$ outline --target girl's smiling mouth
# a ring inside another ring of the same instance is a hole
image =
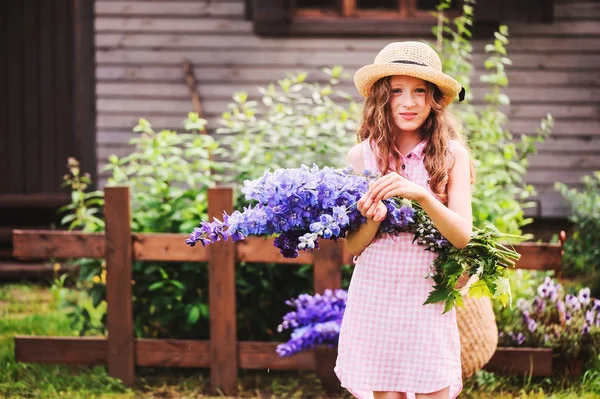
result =
[[[399,113],[399,114],[403,119],[407,120],[411,120],[415,118],[418,114],[413,112],[409,112],[411,113]]]

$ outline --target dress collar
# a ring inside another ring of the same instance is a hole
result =
[[[410,153],[414,154],[414,155],[420,159],[422,159],[424,156],[424,151],[428,140],[424,139],[412,149]]]

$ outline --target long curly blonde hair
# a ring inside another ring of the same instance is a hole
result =
[[[421,127],[422,137],[427,140],[424,152],[424,165],[430,177],[429,187],[442,201],[447,202],[446,186],[449,178],[449,172],[455,161],[449,147],[449,140],[457,140],[468,150],[464,137],[460,134],[458,123],[448,110],[440,104],[443,94],[432,82],[426,82],[427,86],[426,102],[431,105],[431,111],[428,117]],[[384,77],[373,85],[365,102],[362,121],[357,133],[358,141],[368,140],[369,144],[374,147],[378,167],[383,176],[392,170],[390,159],[396,164],[400,162],[400,152],[396,143],[398,128],[395,124],[389,104],[392,94],[392,90],[390,82],[391,77]],[[474,181],[475,177],[474,168],[471,162],[470,167],[470,173],[471,185]]]

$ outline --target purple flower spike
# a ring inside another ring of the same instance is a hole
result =
[[[335,291],[327,290],[322,294],[311,295],[303,294],[298,297],[286,302],[291,306],[295,307],[294,311],[288,313],[283,317],[283,321],[278,327],[279,332],[289,329],[293,330],[289,341],[278,346],[276,350],[280,356],[289,356],[293,354],[320,344],[326,344],[333,345],[337,344],[341,323],[346,306],[347,292],[340,289]]]

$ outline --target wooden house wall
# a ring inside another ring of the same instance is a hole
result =
[[[285,76],[285,72],[308,71],[311,76],[320,76],[319,67],[341,64],[351,73],[361,66],[371,62],[377,51],[389,42],[424,37],[346,38],[263,38],[253,35],[251,22],[245,19],[244,0],[142,1],[95,0],[97,103],[97,150],[99,171],[111,153],[122,155],[128,151],[127,142],[133,135],[131,130],[139,117],[148,117],[155,127],[181,128],[183,119],[192,108],[181,64],[186,58],[193,62],[203,107],[212,126],[216,126],[234,91],[244,90],[256,96],[256,88]],[[546,217],[564,217],[568,211],[553,187],[555,180],[577,185],[581,176],[600,168],[600,3],[593,1],[555,0],[555,22],[549,25],[541,24],[509,23],[509,56],[515,64],[508,71],[510,83],[506,91],[513,103],[508,111],[512,134],[533,134],[542,118],[549,112],[555,117],[556,123],[551,138],[539,146],[539,154],[531,158],[527,181],[537,188],[541,205],[531,214]],[[474,41],[476,74],[482,73],[485,40]],[[473,78],[474,102],[481,102],[486,87]],[[357,93],[349,79],[342,88]]]

